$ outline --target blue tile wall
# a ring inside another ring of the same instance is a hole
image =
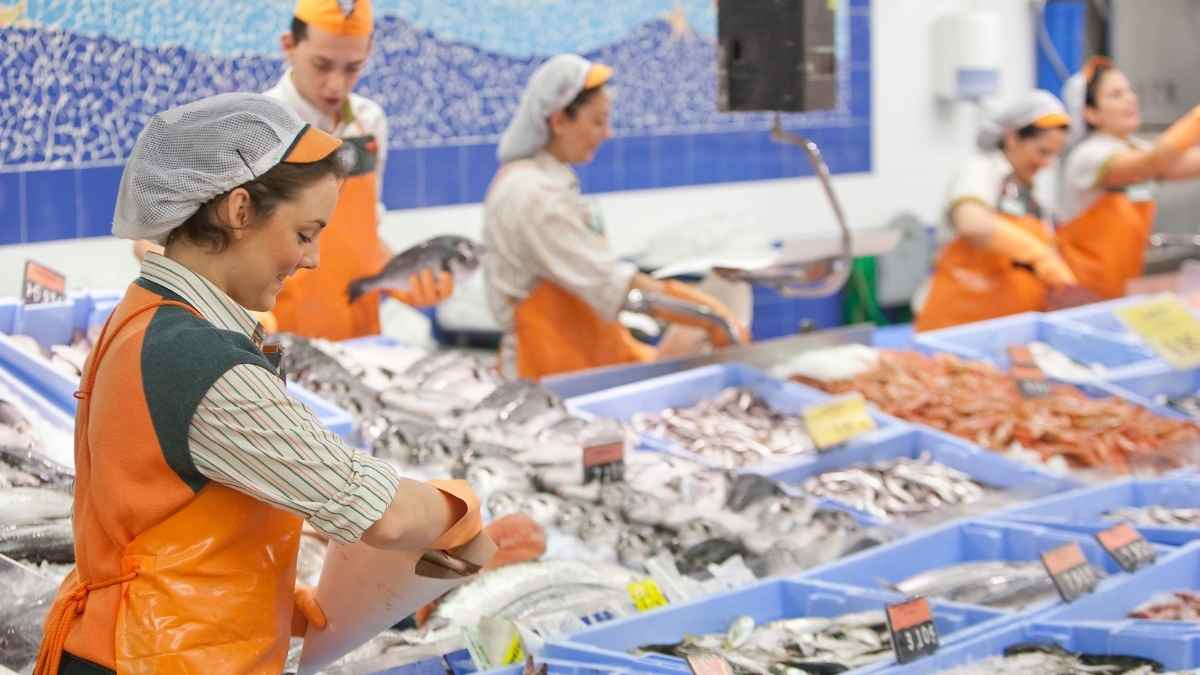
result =
[[[452,0],[433,5],[376,0],[376,50],[357,90],[379,101],[389,113],[390,150],[385,167],[383,201],[392,210],[481,201],[496,168],[495,146],[532,68],[564,45],[615,67],[614,136],[579,173],[584,192],[597,193],[812,175],[803,150],[770,141],[771,117],[765,114],[723,114],[715,111],[715,20],[711,0],[613,0],[609,19],[580,15],[577,29],[558,25],[534,33],[504,3]],[[211,5],[165,0],[131,14],[135,0],[93,0],[84,7],[62,0],[28,3],[29,16],[0,30],[0,60],[9,81],[0,90],[0,245],[109,234],[122,163],[147,117],[162,109],[221,91],[266,89],[278,79],[283,67],[275,48],[276,31],[260,31],[266,21],[286,21],[286,8],[243,0]],[[849,0],[840,19],[841,80],[838,110],[784,116],[784,127],[817,140],[832,171],[839,173],[871,171],[870,0]],[[507,12],[508,19],[484,31],[478,30],[476,12]],[[220,39],[207,40],[204,31],[183,29],[221,23]],[[100,21],[98,17],[142,16],[146,21]],[[240,21],[248,34],[233,40],[232,23]]]

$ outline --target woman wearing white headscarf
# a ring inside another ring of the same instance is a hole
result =
[[[1126,76],[1108,59],[1096,56],[1064,85],[1064,98],[1073,116],[1072,145],[1066,156],[1060,182],[1058,242],[1064,258],[1084,287],[1103,298],[1123,296],[1127,282],[1141,273],[1143,256],[1156,212],[1155,181],[1200,178],[1200,107],[1195,108],[1176,122],[1153,143],[1132,137],[1141,124],[1138,98]]]
[[[977,140],[979,152],[969,160],[951,184],[946,211],[947,222],[958,236],[943,249],[935,266],[931,286],[915,323],[916,330],[928,330],[1045,308],[1048,289],[1074,285],[1075,279],[1054,248],[1053,232],[1033,194],[1034,175],[1053,162],[1066,143],[1069,118],[1060,101],[1048,92],[1034,89],[985,122]]]
[[[705,308],[737,327],[743,341],[747,331],[720,302],[682,283],[658,281],[637,271],[633,264],[620,260],[609,247],[601,219],[583,199],[573,165],[589,162],[609,135],[610,98],[605,86],[612,74],[610,67],[568,54],[553,57],[538,68],[527,85],[513,119],[502,136],[497,153],[501,166],[489,189],[484,205],[484,240],[489,254],[483,259],[490,307],[505,333],[501,346],[501,365],[508,373],[533,378],[599,366],[654,360],[655,350],[636,341],[617,319],[632,289],[647,295],[666,294]],[[719,347],[728,342],[727,335],[710,329],[710,339]],[[687,323],[692,319],[681,314],[659,313],[664,320]]]

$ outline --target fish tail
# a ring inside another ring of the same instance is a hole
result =
[[[347,286],[346,292],[350,303],[354,302],[360,297],[369,291],[368,285],[372,277],[361,277],[351,281]]]

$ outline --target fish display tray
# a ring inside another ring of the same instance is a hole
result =
[[[1113,300],[1045,313],[1046,318],[1053,323],[1073,328],[1089,330],[1113,339],[1139,346],[1145,346],[1144,341],[1127,327],[1115,312],[1125,306],[1143,303],[1164,296],[1159,294],[1129,296]]]
[[[1070,651],[1094,654],[1127,655],[1153,659],[1162,663],[1169,670],[1180,670],[1200,667],[1200,637],[1156,632],[1151,628],[1126,624],[1087,623],[1081,624],[1038,622],[1018,622],[999,630],[951,645],[946,645],[933,655],[901,666],[896,666],[885,671],[889,675],[934,675],[950,669],[1002,655],[1005,649],[1016,644],[1032,642],[1056,644]]]
[[[910,428],[896,430],[893,435],[820,454],[805,461],[761,471],[763,475],[783,483],[786,490],[795,494],[804,494],[802,483],[810,477],[859,465],[869,465],[882,461],[904,457],[916,458],[927,452],[932,461],[965,473],[984,485],[1014,492],[1027,497],[1040,497],[1069,490],[1079,485],[1074,481],[1040,471],[1035,467],[1011,460],[999,454],[973,445],[959,438],[933,429]],[[881,525],[884,521],[878,517],[833,499],[825,500],[856,515],[862,521]]]
[[[1177,590],[1200,590],[1200,543],[1194,543],[1160,557],[1155,564],[1130,575],[1124,575],[1102,590],[1052,610],[1040,616],[1039,620],[1062,622],[1113,621],[1148,626],[1162,632],[1190,632],[1200,637],[1200,623],[1171,621],[1129,619],[1127,613],[1158,595]]]
[[[1163,506],[1173,508],[1200,508],[1200,478],[1161,478],[1157,479],[1128,479],[1046,497],[1031,504],[1019,506],[996,515],[1005,519],[1037,524],[1092,535],[1116,525],[1118,521],[1102,519],[1102,513],[1123,507]],[[1150,542],[1167,545],[1181,546],[1200,538],[1200,526],[1189,527],[1134,525]]]
[[[120,299],[111,292],[73,294],[64,302],[25,306],[18,303],[10,324],[4,323],[2,303],[0,309],[0,366],[11,371],[27,384],[73,418],[77,402],[74,394],[79,388],[79,380],[50,365],[47,361],[30,355],[12,341],[9,335],[20,334],[34,338],[44,348],[59,344],[69,344],[75,331],[85,330],[105,322]],[[313,411],[327,428],[346,439],[353,439],[353,421],[348,413],[302,388],[289,383],[289,392]]]
[[[1123,574],[1114,560],[1089,536],[1036,525],[985,520],[968,520],[954,523],[877,547],[805,572],[800,578],[874,589],[897,583],[918,574],[963,563],[981,561],[1038,561],[1041,553],[1062,545],[1077,542],[1090,563],[1109,575],[1099,583],[1102,588],[1112,583]],[[1017,612],[1002,610],[1011,615],[1029,616],[1060,604],[1056,598],[1031,605]],[[1171,549],[1159,546],[1159,556],[1165,555]]]
[[[467,650],[459,650],[443,657],[428,658],[419,661],[378,671],[373,675],[445,675],[448,667],[454,675],[520,675],[523,671],[523,664],[482,671],[477,670]],[[538,666],[545,665],[547,669],[547,675],[624,675],[633,671],[575,660],[550,658],[538,658],[534,660]]]
[[[1176,370],[1164,362],[1155,361],[1125,370],[1103,384],[1106,388],[1131,401],[1148,408],[1157,414],[1178,419],[1191,419],[1188,415],[1168,405],[1162,397],[1173,398],[1191,395],[1200,393],[1200,369]]]
[[[777,410],[784,413],[799,414],[808,406],[830,400],[831,396],[811,388],[773,378],[756,369],[741,364],[723,364],[708,366],[633,383],[594,393],[565,399],[569,409],[599,416],[629,421],[636,413],[656,413],[668,408],[688,407],[714,397],[728,387],[743,387],[755,393]],[[640,445],[645,449],[664,452],[719,468],[717,463],[689,451],[671,440],[650,434],[639,434]],[[872,408],[871,415],[878,428],[853,440],[835,451],[867,443],[886,436],[907,424]],[[742,472],[764,473],[773,465],[795,461],[799,456],[743,467]]]
[[[1102,365],[1107,371],[1097,379],[1106,380],[1121,376],[1129,367],[1149,362],[1155,359],[1154,353],[1146,346],[1117,339],[1087,328],[1051,321],[1042,313],[1030,312],[918,334],[915,341],[919,348],[929,352],[946,352],[968,359],[986,361],[1005,371],[1009,368],[1007,349],[1014,345],[1025,345],[1035,341],[1040,341],[1085,366]]]
[[[647,644],[674,643],[689,635],[725,632],[733,621],[742,616],[751,616],[758,625],[782,619],[805,617],[830,617],[871,610],[882,610],[885,605],[903,600],[903,596],[883,590],[850,588],[809,580],[781,580],[777,579],[687,603],[601,624],[547,644],[543,653],[548,657],[582,660],[613,667],[651,673],[688,673],[689,669],[682,659],[658,654],[635,656],[628,651]],[[935,600],[930,603],[942,644],[952,644],[978,634],[1006,620],[1002,612]],[[847,673],[880,673],[895,661],[889,657]]]

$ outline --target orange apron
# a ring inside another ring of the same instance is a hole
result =
[[[279,330],[309,337],[339,340],[378,334],[380,330],[379,293],[367,293],[352,303],[348,302],[347,287],[352,280],[378,273],[387,262],[387,253],[378,235],[378,177],[376,171],[378,145],[373,136],[344,138],[340,153],[353,154],[351,170],[342,187],[336,208],[319,241],[319,264],[317,268],[299,270],[285,282],[272,311]]]
[[[541,280],[527,298],[517,305],[514,318],[517,372],[521,378],[536,379],[551,375],[616,364],[653,361],[655,356],[654,348],[637,341],[619,321],[605,321],[583,300],[550,282]]]
[[[167,462],[154,426],[143,385],[141,355],[150,319],[166,307],[180,307],[196,315],[192,307],[172,301],[134,284],[111,317],[84,369],[75,429],[76,480],[73,519],[77,567],[66,577],[48,616],[35,674],[73,673],[97,666],[123,674],[162,673],[280,673],[286,657],[293,608],[295,565],[302,519],[211,481],[195,492]],[[64,649],[75,659],[59,665]]]
[[[1097,294],[1104,300],[1123,296],[1128,282],[1141,274],[1145,250],[1156,212],[1156,204],[1152,199],[1134,200],[1129,193],[1141,185],[1105,193],[1081,214],[1058,229],[1058,244],[1063,258],[1077,278],[1081,286]]]
[[[926,331],[1029,311],[1043,310],[1046,297],[1046,287],[1031,270],[1017,266],[1012,258],[975,245],[958,236],[942,252],[936,264],[930,290],[914,325],[917,331]],[[1032,215],[1018,216],[999,212],[996,214],[1047,243],[1052,243],[1053,239],[1042,220]]]

